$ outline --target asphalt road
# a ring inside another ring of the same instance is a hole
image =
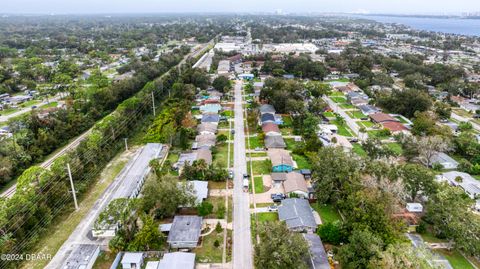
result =
[[[250,224],[249,193],[243,191],[243,174],[247,174],[247,168],[245,144],[244,119],[244,115],[242,105],[242,82],[237,81],[234,88],[235,94],[235,104],[234,108],[235,116],[235,123],[234,128],[235,132],[234,141],[234,178],[233,201],[233,269],[248,269],[253,268],[252,251],[252,242]]]

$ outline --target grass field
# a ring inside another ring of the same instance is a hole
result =
[[[401,155],[403,152],[403,150],[400,144],[398,143],[386,143],[385,145],[389,148],[393,150],[397,155]]]
[[[367,131],[367,132],[369,136],[370,137],[374,137],[382,140],[385,139],[387,139],[391,136],[388,136],[382,135],[382,130],[369,130],[371,131]]]
[[[254,177],[254,187],[255,193],[262,193],[264,192],[263,179],[260,175],[259,177]]]
[[[334,112],[323,112],[323,116],[327,118],[335,118],[336,116]]]
[[[296,154],[292,154],[293,160],[297,163],[298,169],[311,169],[311,165],[308,160],[305,156],[298,155]]]
[[[338,96],[334,96],[329,98],[336,103],[344,103],[346,102],[346,98],[344,97]]]
[[[196,261],[204,263],[218,263],[222,261],[222,257],[223,251],[222,252],[223,238],[223,233],[225,230],[219,233],[215,231],[205,237],[201,237],[202,242],[200,247],[196,247],[193,252],[195,252],[196,256]],[[215,241],[219,241],[219,247],[214,247]]]
[[[322,220],[322,223],[333,222],[341,219],[340,215],[336,209],[331,205],[320,205],[317,203],[313,203],[315,204],[311,204],[312,208],[316,211],[317,211],[320,216]]]
[[[461,255],[458,251],[454,250],[455,251],[450,251],[443,249],[438,249],[434,251],[440,253],[445,256],[450,263],[454,269],[474,269],[474,267],[470,264],[466,258]]]
[[[271,166],[271,162],[268,160],[264,160],[266,161],[252,161],[253,170],[253,174],[256,175],[269,174],[271,171],[272,167]],[[248,164],[249,165],[248,168],[250,171],[250,165]]]
[[[257,147],[262,148],[264,147],[264,142],[261,140],[260,140],[258,136],[252,136],[249,138],[250,144],[250,148],[252,149],[259,148]],[[247,139],[246,143],[248,141]]]
[[[356,107],[350,104],[346,103],[341,103],[340,106],[341,108],[346,109],[352,109],[356,108]]]
[[[373,122],[369,121],[358,121],[357,124],[358,125],[361,127],[370,128],[376,125]]]
[[[293,150],[298,146],[302,145],[304,143],[302,142],[297,142],[292,138],[285,138],[284,140],[286,144],[287,148],[287,150]]]
[[[347,124],[340,125],[337,120],[332,120],[331,123],[336,125],[338,128],[338,134],[344,136],[351,137],[352,135],[352,134],[349,129],[346,125]]]
[[[257,213],[257,217],[259,222],[276,221],[278,220],[278,213],[276,212],[263,212],[261,213]]]
[[[353,152],[362,157],[366,157],[367,155],[367,154],[360,144],[359,143],[355,143],[351,145],[353,145]]]
[[[329,94],[327,95],[330,97],[344,97],[344,94],[341,92],[337,91],[333,91]]]
[[[101,195],[123,168],[127,162],[126,154],[116,156],[103,171],[99,177],[101,180],[98,181],[91,186],[91,190],[82,197],[79,203],[79,210],[64,214],[59,217],[52,226],[50,232],[40,239],[37,245],[39,247],[32,249],[33,253],[40,253],[54,255],[80,222],[88,213],[97,201]],[[44,259],[46,260],[34,260],[24,263],[21,268],[36,269],[44,268],[50,260]],[[68,212],[68,208],[64,210]]]
[[[346,113],[353,118],[357,119],[366,118],[367,116],[360,111],[347,111]]]

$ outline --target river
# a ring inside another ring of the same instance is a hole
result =
[[[405,25],[409,26],[414,29],[446,33],[473,36],[480,36],[480,19],[440,18],[432,18],[410,17],[388,16],[359,15],[358,15],[356,17],[373,20],[378,22],[385,23],[396,23]]]

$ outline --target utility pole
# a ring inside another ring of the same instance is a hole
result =
[[[75,207],[76,211],[77,210],[79,209],[76,197],[76,194],[74,186],[73,179],[71,173],[70,165],[71,164],[67,163],[67,168],[70,182],[73,196]]]
[[[125,147],[126,151],[128,151],[128,147],[127,138],[124,138]]]
[[[151,94],[152,96],[152,100],[153,114],[154,118],[156,116],[155,105],[154,94],[153,90]]]

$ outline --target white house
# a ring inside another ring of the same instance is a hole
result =
[[[470,175],[466,173],[455,171],[450,171],[437,176],[437,181],[446,181],[451,185],[457,187],[461,187],[465,192],[471,199],[475,199],[480,198],[480,181],[477,180]]]
[[[407,203],[406,208],[408,212],[415,213],[419,213],[423,212],[423,208],[422,204],[418,203]]]
[[[122,267],[124,269],[141,269],[143,264],[143,253],[141,252],[125,252],[121,261]]]
[[[437,152],[436,154],[432,156],[430,163],[430,165],[439,164],[445,169],[457,169],[459,163],[452,158],[446,154],[441,152]]]

